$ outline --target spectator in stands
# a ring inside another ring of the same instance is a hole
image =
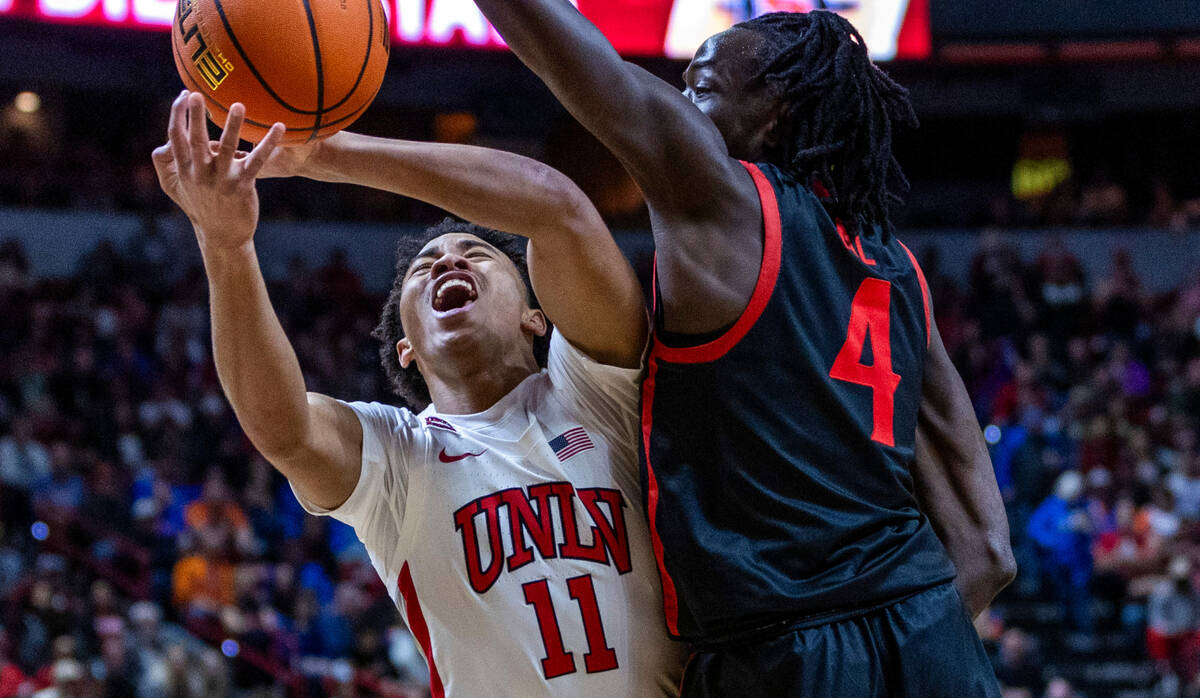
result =
[[[1076,690],[1074,686],[1065,678],[1056,676],[1049,681],[1043,698],[1082,698]]]
[[[34,438],[31,419],[17,416],[13,421],[11,434],[0,438],[0,484],[27,493],[34,484],[50,475],[52,466],[49,452],[44,445]]]
[[[1167,578],[1156,587],[1149,597],[1147,613],[1147,645],[1150,656],[1156,662],[1159,674],[1165,679],[1179,681],[1186,685],[1195,681],[1200,670],[1197,660],[1200,649],[1200,595],[1195,588],[1192,579],[1192,564],[1186,556],[1176,556],[1169,562]]]
[[[52,686],[33,693],[33,698],[86,698],[95,694],[95,690],[88,678],[83,665],[77,660],[70,658],[63,658],[55,661],[51,670]]]
[[[189,622],[214,623],[221,609],[235,604],[235,566],[229,559],[229,551],[232,544],[230,526],[221,522],[214,526],[207,527],[194,536],[189,536],[183,546],[183,554],[175,566],[173,574],[173,602],[184,610]]]
[[[1112,252],[1110,274],[1099,281],[1092,302],[1097,318],[1097,324],[1106,331],[1127,337],[1132,336],[1135,329],[1142,322],[1146,299],[1144,290],[1132,262],[1132,257],[1126,248],[1117,248]]]
[[[73,449],[67,442],[59,440],[52,444],[50,450],[50,471],[47,476],[37,481],[33,489],[33,502],[37,510],[47,509],[59,512],[70,512],[79,510],[84,502],[84,480],[76,471],[76,456]]]
[[[218,468],[213,467],[208,470],[200,498],[187,506],[184,511],[184,520],[189,530],[202,540],[220,540],[223,546],[227,539],[239,554],[249,554],[253,548],[253,533],[248,519],[243,509],[232,497],[223,475]]]
[[[11,644],[7,632],[0,626],[0,698],[14,698],[23,693],[28,693],[32,688],[19,666],[14,663],[10,654]]]
[[[1085,329],[1088,321],[1086,279],[1082,265],[1077,257],[1068,250],[1062,236],[1054,235],[1035,262],[1034,275],[1036,286],[1036,301],[1038,305],[1039,326],[1045,331],[1064,338]]]
[[[142,698],[165,695],[167,678],[166,650],[161,623],[162,612],[159,606],[149,601],[140,601],[131,605],[128,613],[132,634],[129,642],[138,670],[135,680],[135,690],[130,694]]]
[[[1042,551],[1042,569],[1053,592],[1063,608],[1067,622],[1076,629],[1087,629],[1091,626],[1088,592],[1092,572],[1091,541],[1091,525],[1082,496],[1084,483],[1082,475],[1073,469],[1062,474],[1056,483],[1054,493],[1035,510],[1028,524],[1028,534]]]
[[[1013,628],[1004,632],[1000,639],[999,655],[995,669],[997,677],[1005,690],[1014,689],[1024,689],[1028,696],[1040,696],[1045,685],[1043,678],[1043,667],[1035,640],[1019,629]]]
[[[1093,548],[1093,555],[1097,577],[1104,577],[1110,586],[1116,585],[1117,591],[1111,595],[1114,601],[1124,597],[1126,589],[1137,578],[1156,573],[1161,568],[1163,539],[1145,527],[1139,531],[1135,524],[1136,507],[1129,495],[1123,495],[1115,502],[1112,526],[1098,533]]]

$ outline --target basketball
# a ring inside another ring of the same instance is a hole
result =
[[[247,110],[241,137],[252,142],[260,141],[274,122],[282,122],[287,128],[284,143],[305,143],[334,133],[352,124],[368,107],[383,81],[390,48],[387,20],[380,0],[304,0],[300,2],[275,2],[260,0],[179,0],[172,28],[172,48],[177,71],[188,89],[205,95],[209,117],[222,127],[231,105],[241,101]]]

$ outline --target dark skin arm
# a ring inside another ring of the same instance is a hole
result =
[[[935,323],[932,327],[916,436],[916,456],[912,471],[920,507],[929,517],[957,570],[956,585],[972,616],[978,616],[1016,575],[1016,566],[1011,549],[1007,518],[988,452],[965,387],[945,349]]]
[[[688,90],[695,102],[645,71],[624,62],[596,27],[564,0],[476,0],[480,8],[523,62],[545,82],[566,109],[620,159],[647,197],[658,254],[658,279],[667,330],[684,333],[712,332],[734,322],[746,306],[755,285],[762,254],[762,212],[752,180],[735,158],[753,159],[771,144],[779,106],[765,96],[735,90],[750,76],[737,73],[733,65],[746,61],[720,61],[721,69],[705,65],[707,43],[688,70]],[[973,613],[978,613],[1013,576],[1004,512],[990,463],[965,390],[934,330],[916,445],[915,475],[920,498],[959,571],[959,589]],[[757,48],[752,37],[731,35],[723,50],[744,54]],[[738,98],[731,112],[720,107],[730,104],[735,91]]]
[[[564,0],[479,0],[477,4],[517,54],[548,86],[564,106],[620,159],[647,197],[658,251],[658,282],[663,299],[667,330],[688,333],[710,332],[732,323],[744,309],[755,286],[762,253],[762,213],[752,178],[734,158],[713,121],[671,85],[624,61],[595,26]]]

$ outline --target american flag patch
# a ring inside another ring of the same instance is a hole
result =
[[[595,448],[586,431],[581,427],[577,427],[567,431],[550,441],[549,445],[555,453],[561,462],[581,452]]]
[[[430,416],[425,419],[426,426],[432,428],[448,431],[452,433],[456,433],[455,427],[448,422],[436,416]]]

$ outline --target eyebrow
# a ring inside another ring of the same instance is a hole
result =
[[[467,252],[476,248],[481,248],[490,252],[497,252],[496,248],[489,244],[480,240],[464,239],[459,241],[456,245],[460,252]],[[423,249],[413,260],[413,264],[424,258],[431,258],[439,256],[442,249],[435,245]]]

